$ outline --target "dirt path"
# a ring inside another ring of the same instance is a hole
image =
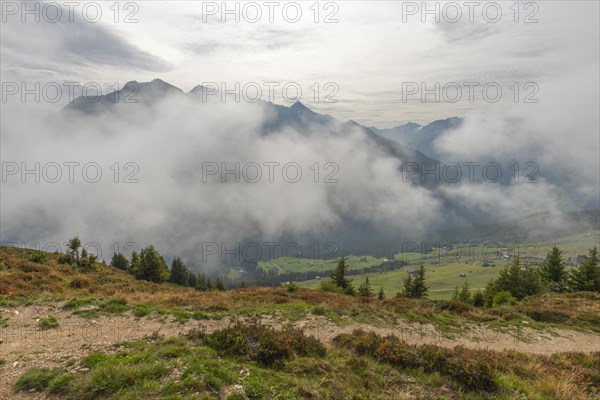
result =
[[[0,367],[0,399],[45,399],[46,395],[35,393],[14,395],[10,390],[18,378],[25,370],[34,367],[51,367],[60,366],[74,373],[78,372],[81,359],[96,350],[114,351],[116,342],[133,340],[156,334],[168,337],[187,333],[192,329],[200,329],[210,332],[228,325],[231,320],[191,320],[183,325],[167,315],[165,322],[149,318],[136,319],[129,313],[119,316],[99,318],[95,320],[82,319],[57,305],[53,306],[33,306],[2,309],[1,316],[9,316],[8,327],[0,328],[0,359],[5,360],[4,366]],[[348,333],[357,328],[375,332],[381,335],[393,334],[412,344],[431,343],[446,347],[461,345],[471,348],[498,350],[514,350],[527,353],[548,354],[567,351],[600,352],[600,335],[559,329],[543,332],[533,330],[524,326],[511,328],[510,332],[500,333],[482,327],[472,326],[450,338],[435,329],[432,325],[407,323],[401,321],[381,327],[351,322],[342,328],[321,317],[312,317],[292,324],[328,344],[338,333]],[[36,317],[51,315],[57,318],[60,327],[44,331],[38,331]],[[283,323],[270,316],[262,321],[279,329]]]

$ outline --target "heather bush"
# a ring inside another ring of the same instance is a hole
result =
[[[230,327],[216,331],[210,334],[194,333],[189,337],[198,337],[207,345],[218,351],[223,355],[244,357],[264,365],[270,366],[291,358],[296,355],[303,356],[323,357],[326,353],[324,346],[314,337],[306,336],[301,330],[291,329],[279,332],[270,327],[257,323],[244,324],[238,323]]]
[[[466,388],[472,390],[495,390],[494,373],[491,360],[485,356],[485,352],[477,351],[470,351],[462,347],[457,347],[453,349],[448,349],[433,345],[425,345],[417,346],[408,344],[393,336],[382,337],[378,335],[360,330],[356,330],[351,334],[341,334],[334,338],[334,343],[339,346],[350,349],[359,354],[372,356],[376,359],[398,367],[414,369],[422,369],[427,372],[436,372],[449,377]]]

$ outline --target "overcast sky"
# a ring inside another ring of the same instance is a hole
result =
[[[440,10],[439,20],[422,13],[422,3],[369,1],[277,3],[271,23],[267,3],[226,3],[231,11],[238,4],[239,23],[235,14],[221,15],[222,2],[102,2],[100,16],[93,2],[75,5],[72,22],[67,7],[59,17],[55,3],[25,3],[32,14],[21,9],[24,2],[1,2],[2,143],[0,155],[7,164],[21,166],[21,180],[15,172],[0,194],[3,239],[45,242],[59,241],[76,234],[101,244],[135,240],[144,245],[155,244],[163,251],[197,258],[198,243],[291,238],[337,240],[336,229],[344,231],[346,224],[364,224],[387,236],[387,229],[394,234],[426,235],[440,226],[463,223],[462,208],[467,210],[464,223],[472,223],[471,212],[495,220],[508,220],[535,213],[597,207],[599,188],[599,1],[482,2],[470,10],[466,3],[427,3],[429,10]],[[110,115],[98,114],[90,119],[57,112],[69,101],[67,81],[82,85],[97,81],[104,93],[130,81],[150,81],[157,77],[187,91],[199,84],[222,83],[227,90],[253,83],[263,89],[262,100],[269,100],[268,85],[277,85],[274,102],[291,105],[282,96],[281,87],[297,82],[303,90],[301,101],[316,111],[330,114],[342,121],[352,119],[366,126],[391,127],[410,121],[424,123],[454,116],[465,117],[460,128],[449,130],[430,143],[442,158],[460,164],[498,162],[510,176],[510,165],[535,165],[541,176],[535,185],[517,180],[501,185],[485,181],[461,181],[433,190],[404,183],[398,166],[405,161],[382,153],[362,131],[337,132],[309,125],[304,135],[287,126],[276,135],[260,135],[270,116],[258,105],[209,102],[199,108],[194,97],[163,96],[156,109],[119,109]],[[268,182],[236,185],[199,182],[202,161],[272,161],[274,156],[279,163],[298,162],[305,168],[316,163],[335,162],[339,167],[339,184]],[[35,182],[22,177],[34,164],[71,161],[99,163],[105,171],[103,182]],[[140,181],[135,186],[109,180],[114,162],[137,164]],[[23,103],[13,88],[34,90],[36,85],[62,88],[62,96],[54,102],[44,95],[37,103],[30,92]],[[433,92],[423,101],[418,90],[422,84],[435,91],[436,82],[441,86],[437,103]],[[482,87],[501,88],[501,97],[492,89],[484,101]],[[449,211],[442,198],[461,206]],[[263,18],[253,22],[258,5]],[[331,94],[338,102],[324,103]],[[321,97],[313,98],[318,86]],[[34,7],[41,13],[38,23]]]
[[[303,89],[301,101],[317,111],[326,112],[342,120],[353,119],[365,125],[388,127],[409,121],[426,122],[441,118],[464,115],[472,109],[495,109],[499,104],[484,101],[480,87],[475,90],[472,104],[463,82],[498,82],[504,91],[500,103],[513,100],[512,82],[534,82],[539,90],[533,97],[545,101],[545,85],[579,71],[598,72],[599,3],[595,1],[567,1],[521,2],[517,16],[513,2],[483,3],[471,9],[463,2],[456,2],[462,14],[456,23],[447,22],[457,17],[456,9],[443,3],[429,3],[430,8],[439,7],[440,22],[436,24],[434,15],[427,15],[424,24],[421,2],[343,1],[319,3],[319,23],[314,22],[313,2],[299,2],[303,14],[297,23],[287,22],[283,15],[284,1],[273,9],[273,23],[269,22],[269,9],[264,2],[256,2],[263,15],[257,23],[250,22],[256,14],[256,8],[239,2],[239,24],[231,14],[223,21],[221,3],[142,1],[121,4],[117,23],[112,2],[102,2],[102,15],[97,23],[88,22],[95,18],[95,3],[84,10],[85,1],[74,7],[74,22],[70,22],[66,7],[57,23],[49,23],[57,11],[40,4],[40,22],[36,23],[33,15],[23,15],[20,2],[3,2],[1,73],[3,81],[28,82],[98,82],[106,89],[115,82],[122,84],[132,80],[145,81],[160,77],[186,91],[203,82],[225,83],[227,88],[233,88],[235,82],[256,82],[265,88],[262,98],[268,97],[265,82],[298,82]],[[403,85],[406,81],[431,86],[457,81],[464,89],[459,101],[436,103],[431,95],[424,104],[417,93],[403,102]],[[323,90],[327,82],[334,82],[340,89],[333,97],[338,103],[323,103],[324,96],[334,89]],[[316,81],[321,89],[319,102],[315,103],[310,87]],[[276,102],[284,104],[280,90],[275,89]],[[295,15],[295,8],[289,7],[286,14],[291,20]],[[502,16],[497,19],[495,4],[501,4]],[[520,100],[529,93],[521,86]],[[327,16],[339,22],[323,23]],[[126,16],[138,22],[125,23]]]

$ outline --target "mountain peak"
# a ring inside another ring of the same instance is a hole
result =
[[[348,125],[354,126],[355,125],[361,125],[355,121],[356,120],[350,119],[345,123]]]
[[[174,91],[177,92],[183,92],[179,88],[159,78],[156,78],[151,81],[146,82],[142,82],[135,80],[129,81],[122,87],[131,90],[132,88],[137,91],[145,91],[149,90],[157,95],[166,92]]]
[[[147,85],[147,86],[159,89],[166,90],[177,89],[175,90],[181,91],[180,89],[173,85],[163,80],[156,78],[151,81],[152,82],[144,83],[140,83],[143,85]]]
[[[297,101],[289,108],[292,110],[297,111],[301,111],[305,110],[313,112],[311,110],[300,102],[301,101]]]
[[[207,89],[205,86],[201,85],[196,85],[187,93],[190,94],[201,94]]]

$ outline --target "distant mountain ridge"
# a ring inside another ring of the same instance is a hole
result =
[[[90,96],[79,96],[62,109],[68,111],[80,112],[86,114],[97,114],[111,110],[117,104],[136,104],[141,103],[146,104],[150,104],[162,98],[166,95],[185,95],[182,90],[160,79],[155,79],[150,82],[145,82],[131,81],[125,84],[122,89],[104,95]]]
[[[343,123],[330,115],[315,112],[298,101],[290,106],[281,105],[259,99],[254,105],[262,108],[265,115],[261,128],[262,135],[276,134],[290,128],[301,134],[309,134],[320,131],[345,135],[353,131],[361,131],[385,154],[401,160],[402,169],[408,162],[422,171],[437,170],[446,163],[456,161],[448,159],[448,155],[439,152],[436,143],[442,136],[460,128],[464,122],[463,118],[455,117],[434,121],[425,125],[410,122],[392,128],[384,129],[363,126],[351,119]],[[149,82],[129,81],[121,90],[95,97],[79,97],[62,109],[66,113],[73,112],[91,116],[96,116],[120,107],[154,106],[166,97],[171,96],[198,101],[200,107],[202,103],[221,102],[221,97],[211,88],[199,85],[186,92],[160,79],[155,79]],[[416,185],[431,189],[448,184],[433,174],[408,174],[409,181]],[[463,207],[459,214],[464,214],[468,220],[486,218],[478,211]],[[509,186],[511,179],[510,174],[504,174],[500,183]],[[580,208],[592,210],[597,205],[593,202]],[[448,208],[456,210],[461,205],[445,203]],[[439,197],[444,198],[444,194],[438,192]]]
[[[184,97],[195,97],[201,100],[212,101],[217,99],[213,92],[204,93],[208,88],[198,84],[187,93],[173,85],[160,79],[155,79],[149,82],[129,81],[120,90],[99,96],[80,96],[66,106],[64,110],[94,115],[111,110],[118,103],[130,105],[141,104],[150,105],[168,95],[172,95]],[[411,122],[389,129],[368,128],[350,119],[348,127],[357,126],[364,130],[369,136],[381,143],[385,143],[372,135],[377,136],[415,150],[421,153],[429,159],[440,159],[441,155],[436,151],[432,143],[446,131],[462,126],[462,118],[453,117],[442,120],[437,120],[426,125],[422,125]],[[315,112],[298,101],[289,107],[261,100],[258,103],[267,108],[272,117],[264,126],[265,133],[276,131],[285,126],[289,126],[299,131],[306,131],[311,126],[323,126],[340,122],[332,116]],[[406,148],[402,153],[407,155]]]
[[[306,134],[315,129],[331,130],[346,133],[353,129],[361,131],[378,146],[380,150],[389,155],[400,159],[404,162],[416,163],[420,165],[426,164],[432,168],[440,163],[435,159],[424,154],[420,151],[376,133],[372,130],[353,121],[342,122],[329,115],[315,112],[298,101],[288,107],[265,101],[260,99],[256,104],[264,108],[267,116],[262,128],[263,135],[273,134],[287,127],[292,128],[302,134]],[[160,79],[155,79],[149,82],[131,81],[124,85],[123,89],[105,95],[89,98],[79,97],[62,109],[67,113],[74,112],[86,115],[98,115],[112,110],[117,106],[151,106],[155,104],[166,96],[173,96],[196,99],[200,102],[221,101],[217,96],[203,96],[203,92],[207,88],[199,84],[187,93],[180,89]],[[436,184],[430,175],[422,182],[418,179],[413,179],[413,183],[429,187]]]
[[[426,125],[421,125],[411,122],[395,127],[387,129],[379,129],[374,127],[370,128],[376,133],[384,137],[420,151],[429,156],[440,160],[444,159],[443,155],[438,152],[435,147],[435,141],[445,133],[454,129],[460,128],[463,122],[463,118],[454,117],[434,121]]]

